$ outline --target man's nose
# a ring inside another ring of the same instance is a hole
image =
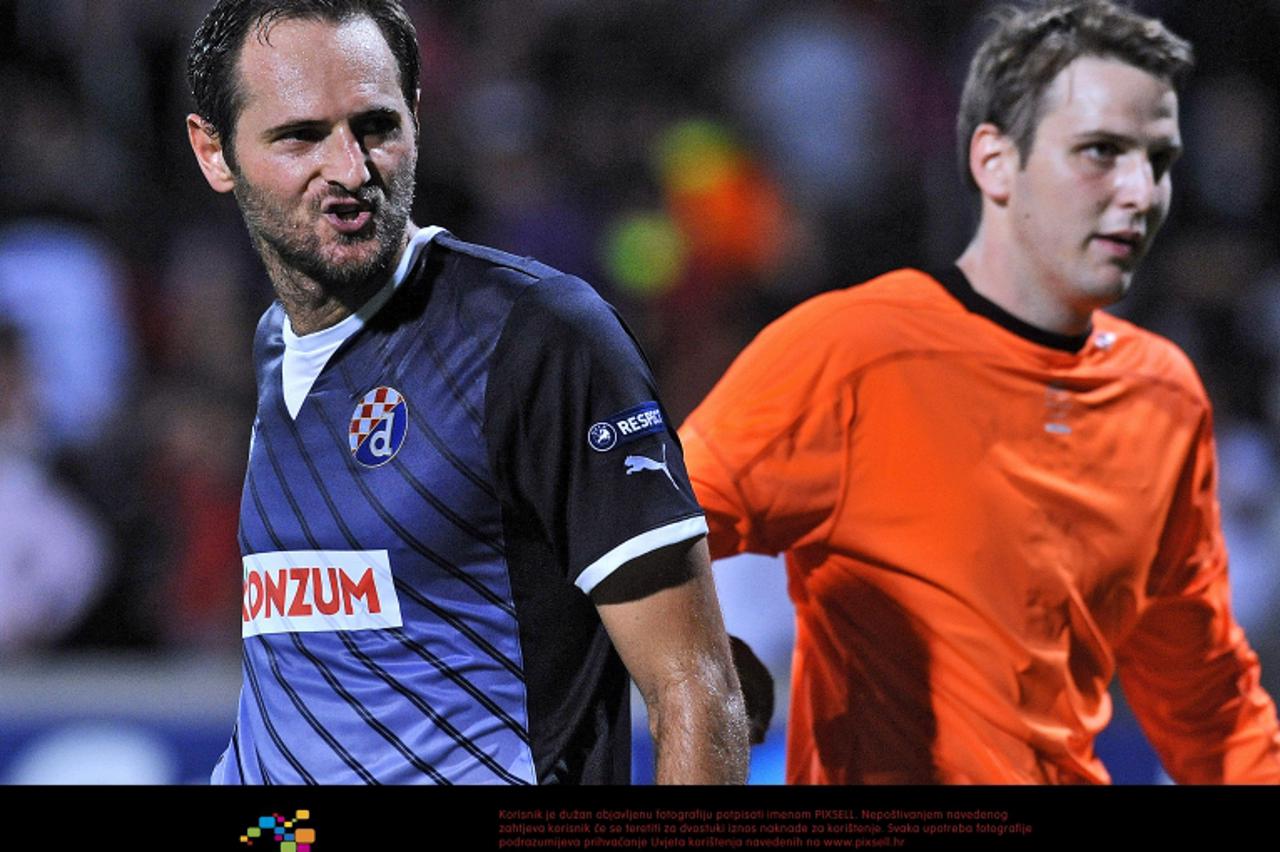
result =
[[[329,137],[325,153],[322,176],[327,182],[340,185],[346,189],[354,191],[367,183],[371,177],[367,154],[361,145],[360,140],[350,127],[344,124],[339,126]]]

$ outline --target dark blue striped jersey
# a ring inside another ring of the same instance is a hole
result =
[[[242,688],[235,730],[212,779],[224,783],[624,783],[629,780],[630,732],[626,673],[586,592],[638,555],[706,533],[645,357],[613,311],[584,282],[532,261],[459,241],[437,228],[417,233],[388,286],[363,309],[330,329],[298,338],[278,302],[264,314],[253,343],[259,394],[238,532],[244,565]]]

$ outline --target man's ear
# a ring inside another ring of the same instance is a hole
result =
[[[415,131],[415,138],[420,135],[419,129],[420,129],[419,113],[421,90],[419,87],[415,92],[411,108],[411,114],[413,119]]]
[[[222,193],[231,191],[235,184],[235,177],[227,163],[223,143],[210,124],[199,115],[192,113],[186,119],[189,141],[202,172],[210,186],[216,191]]]
[[[992,123],[982,123],[974,130],[969,147],[969,168],[972,176],[983,196],[1001,206],[1007,202],[1012,186],[1014,176],[1020,167],[1020,153],[1015,142]]]

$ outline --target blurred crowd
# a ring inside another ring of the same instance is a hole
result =
[[[779,2],[772,0],[529,0],[525,2],[408,2],[420,36],[423,68],[417,223],[444,225],[460,237],[529,255],[590,280],[620,310],[650,355],[672,418],[681,421],[755,332],[798,300],[903,265],[938,267],[956,258],[971,234],[977,207],[958,179],[953,124],[959,85],[991,4],[974,0]],[[208,190],[188,150],[183,120],[190,107],[184,73],[186,47],[208,4],[205,0],[0,0],[0,97],[10,112],[0,136],[0,604],[0,657],[62,648],[237,646],[240,569],[235,532],[254,398],[250,348],[254,323],[272,295],[231,199]],[[1237,614],[1264,657],[1264,679],[1280,694],[1280,455],[1280,145],[1280,1],[1153,0],[1136,4],[1195,42],[1200,66],[1182,102],[1186,155],[1176,168],[1174,213],[1120,313],[1179,342],[1196,361],[1214,401]]]

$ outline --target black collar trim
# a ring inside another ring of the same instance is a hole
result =
[[[1018,318],[977,292],[962,271],[954,265],[941,270],[932,270],[928,273],[942,284],[946,290],[968,310],[994,322],[1011,332],[1036,344],[1071,353],[1077,353],[1083,349],[1092,334],[1092,325],[1079,335],[1066,335],[1041,329]]]

